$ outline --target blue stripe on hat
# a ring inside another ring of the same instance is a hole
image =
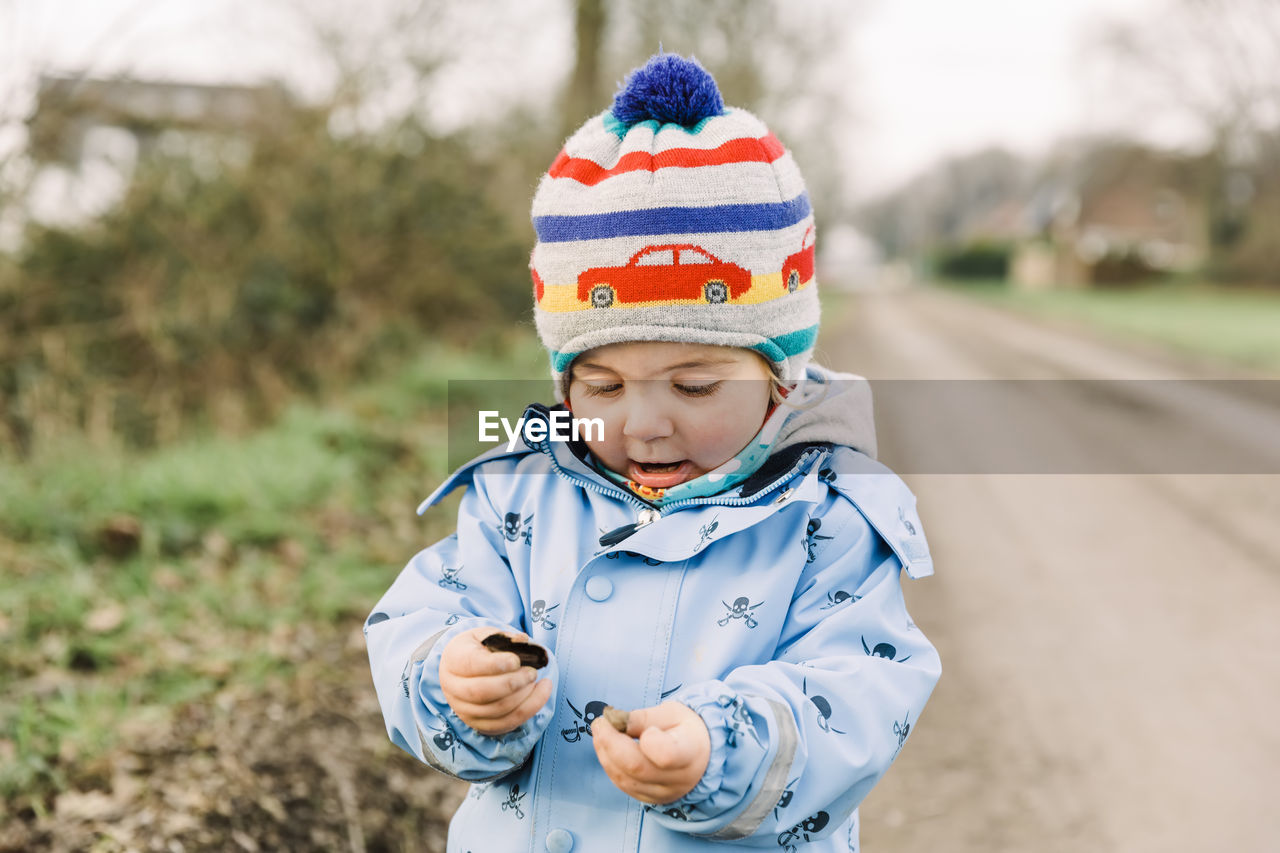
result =
[[[551,350],[550,353],[552,368],[556,373],[563,373],[580,353],[568,353]]]
[[[629,130],[636,127],[645,128],[656,134],[666,127],[672,127],[679,128],[688,134],[697,135],[713,119],[725,113],[705,117],[692,126],[687,127],[672,123],[662,123],[652,119],[638,122],[628,125],[618,120],[611,111],[606,111],[602,117],[605,130],[620,139],[624,139]],[[732,108],[726,108],[727,113]]]
[[[781,362],[788,358],[808,351],[815,345],[819,329],[818,324],[807,328],[774,336],[765,342],[749,347],[772,361]],[[581,352],[564,352],[549,350],[552,368],[557,373],[564,373]]]
[[[774,336],[764,343],[752,346],[751,349],[759,352],[767,358],[774,362],[780,362],[789,357],[797,355],[812,349],[816,342],[819,326],[815,325],[807,328]]]
[[[807,193],[802,194],[787,202],[755,204],[736,204],[702,207],[670,207],[581,215],[549,215],[532,217],[538,241],[549,243],[620,237],[698,233],[720,233],[777,230],[796,224],[806,218],[812,211]]]
[[[774,336],[767,341],[750,347],[772,361],[779,362],[812,349],[818,336],[819,326],[814,325],[807,328]],[[564,352],[549,350],[551,366],[556,373],[564,373],[573,361],[582,352]]]

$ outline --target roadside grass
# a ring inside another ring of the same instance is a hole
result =
[[[417,520],[414,506],[446,472],[446,380],[538,376],[545,368],[545,352],[524,329],[487,354],[429,346],[401,370],[336,396],[325,405],[295,404],[273,425],[244,437],[202,436],[146,454],[68,445],[22,464],[0,458],[0,813],[43,814],[57,791],[111,778],[110,750],[119,743],[163,727],[177,707],[296,678],[319,642],[356,639],[364,616],[414,551],[446,533],[448,512]]]
[[[1158,282],[1126,288],[1089,290],[1019,291],[1000,281],[941,282],[942,286],[996,305],[1041,316],[1079,321],[1112,336],[1131,336],[1187,354],[1225,360],[1254,369],[1280,373],[1280,292],[1230,290],[1193,281]]]

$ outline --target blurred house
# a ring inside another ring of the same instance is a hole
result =
[[[1004,242],[1008,223],[1027,202],[1030,184],[1030,165],[1022,158],[996,146],[940,161],[893,191],[861,205],[855,214],[854,223],[875,243],[886,258],[906,260],[922,268],[927,258],[939,250],[987,241]]]
[[[38,162],[57,162],[72,166],[84,161],[87,137],[97,128],[113,128],[125,131],[136,140],[140,157],[156,149],[168,133],[176,132],[193,136],[241,137],[281,116],[291,99],[281,85],[219,85],[135,80],[126,78],[104,79],[43,75],[39,78],[36,106],[28,121],[29,151]]]
[[[1157,151],[1134,144],[1101,146],[1084,155],[1057,177],[1046,180],[1036,190],[1020,218],[1005,223],[1004,235],[1014,244],[1010,265],[1010,282],[1021,288],[1085,287],[1122,283],[1169,273],[1194,271],[1205,263],[1209,252],[1207,214],[1199,187],[1201,172],[1196,159]]]
[[[183,156],[197,169],[212,170],[228,162],[244,162],[251,153],[251,138],[286,117],[293,104],[286,90],[278,85],[223,85],[42,75],[39,79],[35,106],[27,120],[28,152],[40,170],[32,190],[31,213],[36,220],[69,223],[93,217],[115,203],[123,193],[138,162],[158,154]]]
[[[1032,289],[1093,287],[1146,279],[1204,268],[1209,256],[1208,187],[1211,182],[1205,156],[1193,157],[1151,149],[1133,142],[1071,142],[1039,164],[1027,163],[996,148],[941,162],[896,191],[861,208],[858,222],[888,257],[928,262],[936,275],[965,278],[1005,277],[1017,287]]]
[[[963,244],[992,243],[996,244],[1021,242],[1035,236],[1035,220],[1025,198],[1011,197],[997,201],[994,205],[981,210],[964,221],[959,230],[959,241]]]

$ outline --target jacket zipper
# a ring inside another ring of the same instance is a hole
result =
[[[692,498],[670,504],[666,509],[672,509],[683,506],[696,504],[734,506],[752,503],[769,494],[793,477],[814,451],[805,451],[791,468],[768,486],[754,493],[750,497],[724,498],[720,499],[708,498]]]

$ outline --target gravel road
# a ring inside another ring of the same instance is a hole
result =
[[[1280,694],[1280,474],[1030,474],[910,474],[938,575],[906,587],[912,615],[940,649],[944,677],[898,762],[863,806],[863,848],[874,853],[1001,851],[1280,851],[1280,725],[1273,716]],[[878,379],[1241,379],[1239,371],[1189,361],[1129,343],[1120,346],[1059,325],[1024,319],[948,292],[921,288],[840,298],[829,305],[817,359],[833,367]],[[1280,471],[1236,429],[1247,415],[1280,424],[1276,398],[1234,399],[1197,402],[1224,446],[1236,443],[1266,471]],[[908,460],[939,427],[893,421],[893,411],[877,411],[883,460]],[[1101,400],[1092,434],[1065,423],[1055,441],[1105,445],[1108,409],[1153,407],[1151,401]]]

